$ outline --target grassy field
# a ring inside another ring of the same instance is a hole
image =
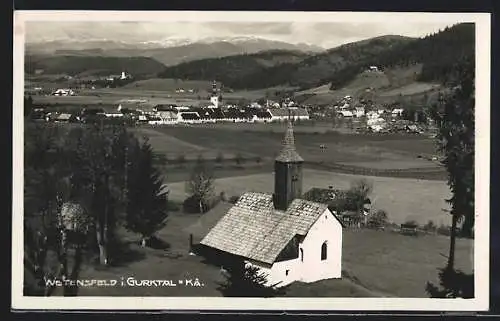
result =
[[[381,232],[366,230],[345,230],[343,242],[343,279],[325,280],[309,284],[303,283],[292,284],[286,296],[296,297],[427,297],[424,289],[427,281],[436,282],[437,268],[444,265],[449,241],[446,237],[433,235],[415,237],[403,236],[393,232]],[[78,296],[221,296],[217,288],[219,282],[223,281],[219,268],[205,262],[202,258],[188,255],[188,236],[184,229],[197,220],[199,216],[176,213],[171,215],[168,225],[158,233],[158,236],[169,244],[169,248],[165,249],[140,248],[137,244],[138,236],[123,232],[128,247],[120,262],[115,262],[111,267],[101,268],[88,264],[84,266],[80,274],[80,279],[120,280],[132,277],[138,280],[180,280],[197,278],[205,285],[197,288],[178,285],[174,287],[148,287],[130,286],[125,282],[124,286],[106,287],[81,287]],[[457,243],[457,267],[469,273],[472,271],[472,241],[459,239]]]
[[[365,178],[373,183],[373,192],[371,198],[373,208],[386,210],[390,221],[397,223],[403,223],[408,220],[414,220],[423,225],[430,220],[437,224],[451,225],[451,219],[447,211],[450,206],[444,201],[452,195],[445,181],[431,181],[402,178],[374,177],[336,173],[324,171],[305,169],[304,173],[303,190],[304,192],[313,187],[329,188],[330,185],[338,189],[347,189],[354,180]],[[234,177],[220,178],[216,180],[215,185],[217,192],[225,192],[227,196],[240,195],[246,191],[273,192],[274,180],[272,172]],[[184,182],[169,183],[171,199],[180,201],[186,198],[185,186]]]
[[[325,85],[295,93],[298,96],[312,94],[304,103],[309,104],[334,104],[340,99],[348,95],[358,98],[366,93],[366,89],[370,89],[370,98],[377,103],[392,103],[404,99],[408,99],[412,96],[419,98],[425,94],[429,95],[433,94],[436,90],[442,87],[436,84],[416,82],[414,77],[421,72],[422,65],[418,64],[414,66],[402,68],[393,68],[380,72],[367,72],[361,73],[351,82],[342,88],[334,90],[330,90],[330,85]]]
[[[299,152],[307,161],[314,162],[348,164],[356,165],[363,164],[369,167],[390,169],[425,168],[437,168],[437,164],[417,157],[421,155],[435,155],[434,141],[426,137],[410,135],[346,135],[333,132],[326,127],[306,126],[297,126],[295,132],[296,145]],[[154,135],[156,144],[154,148],[165,153],[170,157],[175,157],[175,151],[183,149],[178,145],[165,142],[173,137],[180,141],[199,146],[198,152],[207,151],[229,153],[233,154],[238,152],[250,156],[260,156],[264,158],[273,158],[280,149],[284,130],[284,124],[269,124],[255,125],[253,130],[244,128],[251,125],[218,124],[214,125],[183,127],[159,127],[154,130],[165,136]],[[326,145],[326,149],[320,149],[319,145]],[[148,135],[152,134],[151,129],[147,129]],[[237,134],[233,129],[239,127]],[[190,153],[193,149],[189,149],[186,153]],[[165,143],[161,143],[164,136]]]
[[[34,98],[35,103],[62,103],[85,104],[89,105],[94,104],[117,103],[122,100],[131,99],[142,99],[146,100],[148,104],[153,106],[157,104],[183,104],[193,106],[208,103],[208,97],[211,93],[211,83],[204,81],[177,81],[170,79],[149,79],[135,82],[119,88],[109,88],[83,89],[77,90],[77,95],[65,97],[35,95]],[[235,103],[242,99],[251,101],[259,99],[271,94],[278,90],[291,89],[283,87],[277,87],[258,90],[242,90],[223,93],[223,101],[230,103]],[[55,83],[44,79],[42,80],[29,80],[27,87],[40,87],[51,90],[61,87],[67,87],[71,85],[67,82],[61,82]],[[183,88],[187,92],[181,93],[175,92],[179,88]],[[189,89],[197,89],[200,91],[192,93],[188,92]]]
[[[413,84],[406,85],[399,88],[394,89],[378,93],[378,95],[387,97],[388,96],[392,96],[405,95],[403,96],[419,94],[420,93],[432,91],[433,89],[441,87],[439,86],[441,85],[426,83],[411,83]]]

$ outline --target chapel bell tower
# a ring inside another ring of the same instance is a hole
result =
[[[289,118],[286,130],[282,145],[282,150],[275,160],[274,170],[275,172],[275,182],[273,200],[276,209],[285,211],[293,200],[302,196],[302,167],[304,160],[298,153],[295,148],[293,128],[292,122]]]

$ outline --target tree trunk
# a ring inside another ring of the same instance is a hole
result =
[[[107,248],[105,233],[105,230],[102,225],[98,222],[96,225],[97,240],[99,249],[99,261],[101,265],[107,265],[108,261]]]
[[[452,214],[452,224],[450,234],[450,246],[448,259],[447,268],[451,270],[455,269],[454,268],[455,246],[456,242],[456,230],[458,219],[457,215],[456,214]]]
[[[60,267],[60,273],[61,279],[65,279],[67,276],[67,236],[66,231],[62,230],[61,229],[60,235],[61,233],[61,240],[59,253]]]
[[[73,259],[73,265],[71,269],[70,278],[72,280],[77,280],[79,275],[81,265],[82,257],[82,251],[80,245],[75,248]],[[78,290],[78,285],[74,284],[76,285],[69,285],[65,286],[64,291],[64,296],[77,296]]]
[[[203,202],[201,198],[200,199],[199,204],[199,208],[201,215],[203,212]]]

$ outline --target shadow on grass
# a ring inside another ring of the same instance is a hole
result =
[[[139,249],[135,249],[134,242],[119,242],[110,247],[110,253],[112,253],[113,258],[110,263],[109,267],[122,267],[134,262],[140,261],[146,258],[146,254]]]
[[[146,247],[157,250],[169,250],[171,247],[171,245],[167,242],[155,236],[151,236],[146,242]]]

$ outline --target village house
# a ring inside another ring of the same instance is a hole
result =
[[[162,124],[175,124],[179,122],[178,111],[173,107],[177,107],[174,105],[156,105],[153,109],[153,114],[154,116],[159,118],[160,119]]]
[[[252,118],[252,122],[257,122],[264,123],[269,122],[272,120],[272,116],[270,112],[268,111],[257,111],[253,114]]]
[[[72,114],[68,113],[59,113],[61,114],[57,114],[53,119],[54,122],[60,123],[64,123],[75,122],[76,120],[76,116]]]
[[[202,122],[200,118],[200,115],[196,112],[179,112],[178,115],[178,122],[186,123],[191,124],[198,124]]]
[[[363,117],[365,114],[365,108],[363,107],[355,107],[354,114],[354,116],[360,118],[358,117]]]
[[[212,260],[219,260],[218,264],[223,265],[223,257],[232,257],[243,259],[245,263],[256,267],[267,276],[267,285],[283,286],[297,281],[310,282],[341,277],[342,241],[342,222],[328,209],[328,205],[301,199],[302,191],[302,166],[304,161],[295,148],[292,122],[289,120],[281,152],[275,160],[275,181],[273,194],[254,192],[245,192],[234,205],[223,202],[210,211],[204,214],[200,220],[188,229],[191,249],[197,253],[211,253]]]
[[[124,116],[122,112],[121,113],[121,108],[118,110],[112,110],[105,112],[105,116],[109,118],[115,118],[122,117]]]
[[[305,108],[300,108],[296,107],[298,108],[272,108],[268,109],[268,111],[271,115],[271,121],[285,121],[290,117],[294,120],[309,120],[309,114]]]
[[[54,96],[71,96],[75,94],[73,90],[68,88],[60,88],[62,89],[57,89],[51,94]]]

